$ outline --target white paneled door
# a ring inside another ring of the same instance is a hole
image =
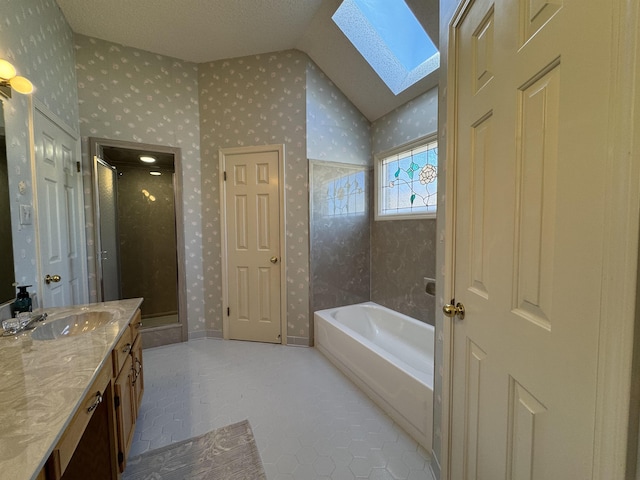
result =
[[[226,149],[221,152],[221,163],[223,179],[223,229],[225,233],[226,259],[226,307],[225,338],[275,343],[281,343],[281,267],[282,263],[280,243],[281,239],[280,176],[279,172],[283,149],[276,147],[266,148]]]
[[[597,0],[473,0],[463,2],[451,26],[451,54],[454,110],[455,214],[455,298],[448,313],[453,314],[458,303],[466,312],[453,319],[452,432],[450,478],[458,480],[485,479],[591,479],[594,447],[602,258],[603,235],[604,209],[601,199],[602,178],[599,173],[606,151],[604,122],[608,116],[608,59],[611,43],[610,3]]]
[[[78,140],[60,125],[55,116],[44,113],[40,108],[34,108],[34,140],[36,167],[37,210],[40,250],[40,263],[42,306],[47,307],[74,305],[87,302],[86,285],[86,262],[84,258],[84,216],[82,210],[82,180],[78,155]]]

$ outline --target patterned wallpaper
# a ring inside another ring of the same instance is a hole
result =
[[[2,21],[0,25],[0,57],[12,62],[20,74],[30,79],[35,87],[33,96],[59,117],[73,129],[78,129],[78,108],[73,49],[72,33],[54,0],[2,0]],[[37,284],[35,231],[34,225],[20,226],[18,218],[18,206],[22,204],[33,205],[33,190],[30,163],[28,121],[29,102],[26,96],[14,94],[12,99],[3,101],[6,128],[12,220],[16,273],[16,280],[22,284]],[[23,181],[26,189],[24,194],[19,193],[17,185]]]
[[[434,88],[419,96],[377,120],[372,124],[372,147],[374,155],[410,142],[428,134],[435,133],[437,129],[438,105],[438,89]]]
[[[200,65],[200,89],[203,215],[203,247],[205,286],[205,312],[208,322],[207,328],[218,332],[222,330],[222,305],[220,215],[218,163],[218,149],[228,147],[285,144],[285,188],[287,297],[288,343],[308,345],[309,337],[309,286],[308,167],[306,158],[305,89],[308,57],[298,50],[287,51],[218,61]]]
[[[94,137],[176,147],[181,148],[182,158],[183,196],[188,328],[191,335],[204,334],[207,328],[205,321],[202,261],[201,183],[198,84],[198,68],[196,64],[76,34],[75,41],[81,135]],[[94,225],[90,206],[91,190],[85,192],[89,207],[85,211],[88,239],[92,242]],[[91,170],[89,159],[85,157],[85,175],[89,175]],[[85,190],[92,184],[85,181]]]
[[[307,70],[307,159],[372,166],[370,123],[314,63],[310,61]]]

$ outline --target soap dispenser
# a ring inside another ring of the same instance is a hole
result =
[[[32,312],[32,300],[27,290],[31,285],[25,286],[18,286],[18,291],[16,299],[11,305],[11,314],[15,317],[18,313],[25,312]]]

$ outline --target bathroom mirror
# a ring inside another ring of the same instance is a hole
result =
[[[5,133],[5,126],[3,110],[3,103],[0,99],[0,304],[7,303],[15,298],[15,289],[13,285],[15,281],[14,268],[14,263],[10,206],[10,200],[8,174],[8,166]]]

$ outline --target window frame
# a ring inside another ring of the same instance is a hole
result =
[[[438,145],[437,131],[410,142],[376,154],[374,156],[374,221],[405,220],[430,219],[435,219],[437,215],[437,189],[436,192],[436,204],[434,212],[414,213],[403,213],[397,214],[391,213],[385,214],[381,213],[380,207],[380,203],[382,195],[382,178],[381,167],[384,160],[394,155],[424,146],[434,142]]]

